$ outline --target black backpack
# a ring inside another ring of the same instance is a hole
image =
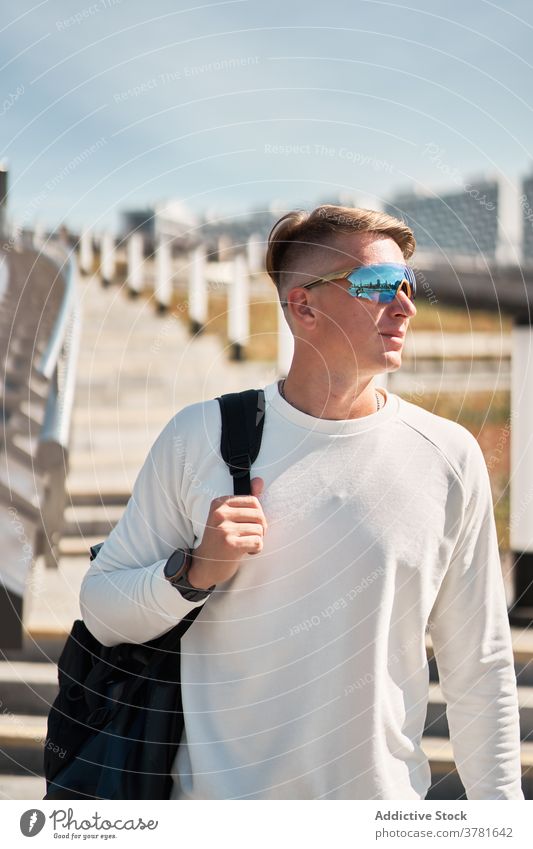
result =
[[[183,720],[180,681],[180,640],[201,610],[203,605],[195,608],[171,630],[157,638],[141,644],[124,643],[106,648],[90,633],[81,619],[75,621],[58,662],[59,692],[50,710],[44,752],[44,769],[47,785],[46,799],[169,799],[172,781],[170,773],[183,731]],[[235,494],[250,494],[250,468],[259,453],[264,421],[265,406],[263,389],[218,396],[222,420],[221,453],[232,475]],[[103,543],[91,548],[91,560],[95,557]]]

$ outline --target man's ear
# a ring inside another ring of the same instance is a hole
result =
[[[308,325],[316,320],[316,312],[309,302],[307,292],[302,288],[297,288],[291,290],[287,295],[287,309],[291,317],[294,321]]]

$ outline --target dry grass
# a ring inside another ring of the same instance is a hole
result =
[[[499,314],[481,310],[468,310],[436,304],[432,305],[421,300],[416,300],[417,314],[411,322],[412,330],[430,331],[435,330],[440,332],[461,333],[481,332],[508,333],[512,330],[513,321],[511,317],[503,313]]]

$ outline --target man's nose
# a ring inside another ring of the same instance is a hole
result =
[[[411,300],[403,289],[400,289],[391,303],[391,308],[394,313],[400,312],[410,318],[414,317],[417,312],[415,304]]]

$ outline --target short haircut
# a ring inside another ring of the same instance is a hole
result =
[[[409,259],[415,251],[416,243],[412,230],[402,220],[383,212],[367,209],[338,206],[326,204],[316,208],[311,212],[304,210],[294,210],[281,217],[273,227],[269,235],[266,257],[266,270],[276,287],[282,305],[284,305],[283,290],[290,272],[305,257],[316,251],[332,245],[336,235],[341,234],[370,232],[392,238],[401,249],[405,260]]]

